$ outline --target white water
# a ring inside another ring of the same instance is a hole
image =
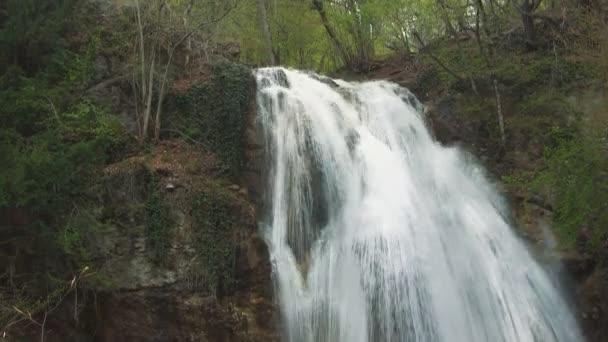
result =
[[[276,68],[257,70],[259,120],[265,130],[269,155],[269,188],[265,232],[270,249],[282,315],[283,339],[290,342],[425,341],[472,342],[581,341],[577,324],[560,292],[514,234],[505,219],[500,198],[483,176],[483,171],[457,149],[443,147],[432,139],[416,107],[417,101],[407,90],[386,82],[350,83],[339,81],[331,86],[306,73]]]

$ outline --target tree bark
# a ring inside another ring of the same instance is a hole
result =
[[[277,57],[273,47],[272,36],[268,20],[266,8],[266,0],[258,0],[258,4],[264,35],[266,45],[270,60],[270,65],[277,65]]]
[[[184,12],[183,19],[183,24],[185,29],[187,30],[188,20],[189,17],[194,5],[194,0],[190,0],[189,4]],[[187,67],[190,61],[190,56],[192,52],[192,41],[191,36],[187,38],[186,49],[185,64]]]
[[[319,14],[322,21],[324,27],[334,47],[337,51],[339,56],[342,61],[348,68],[352,68],[353,66],[352,60],[344,47],[340,42],[335,31],[330,23],[323,5],[323,0],[312,0],[312,4]]]
[[[536,33],[534,23],[534,19],[532,15],[533,8],[532,7],[532,3],[528,0],[524,0],[524,2],[522,5],[522,17],[524,30],[527,42],[532,46],[536,45]]]
[[[515,2],[515,0],[512,0],[513,5],[515,6],[520,13],[522,20],[526,42],[529,47],[535,47],[537,44],[537,38],[536,31],[534,23],[534,11],[539,7],[542,0],[523,0],[522,4],[518,6]]]
[[[501,101],[500,96],[498,85],[496,78],[493,78],[493,85],[496,99],[497,109],[497,113],[501,138],[501,143],[502,147],[505,147],[506,143],[506,139],[504,123],[504,117],[503,117]]]
[[[152,96],[154,81],[154,73],[156,56],[153,51],[151,60],[149,73],[148,85],[141,85],[143,87],[149,86],[148,90],[145,107],[145,111],[143,117],[143,126],[142,133],[140,138],[142,143],[146,141],[148,134],[149,125],[149,121],[151,113],[152,101]]]
[[[143,25],[141,17],[141,9],[139,4],[139,0],[136,0],[136,12],[137,18],[140,48],[140,53],[141,75],[141,82],[142,100],[143,102],[146,96],[146,91],[145,87],[146,83],[145,70],[145,45],[143,33]]]

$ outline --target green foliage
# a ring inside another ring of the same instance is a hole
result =
[[[584,135],[571,129],[560,128],[556,127],[550,133],[553,143],[546,149],[544,169],[538,172],[532,182],[533,187],[539,190],[543,190],[549,197],[554,198],[555,214],[554,221],[558,232],[565,244],[573,244],[581,233],[586,233],[590,239],[590,247],[598,247],[599,241],[607,239],[608,215],[608,159],[606,155],[605,137],[594,135]]]
[[[542,195],[554,207],[554,216],[553,221],[554,229],[563,248],[573,248],[583,236],[584,245],[578,245],[591,251],[596,250],[608,237],[608,161],[606,151],[605,138],[600,133],[596,134],[583,133],[575,126],[553,126],[546,134],[546,149],[540,165],[536,170],[526,171],[520,171],[502,178],[506,185],[513,190],[526,194],[534,193]]]
[[[176,114],[167,120],[174,127],[178,130],[186,133],[194,139],[201,141],[219,156],[225,167],[224,172],[231,177],[237,177],[240,173],[244,158],[244,133],[246,128],[251,99],[253,82],[251,71],[242,65],[225,63],[212,66],[211,76],[207,83],[197,85],[185,92],[176,96]]]
[[[76,2],[75,0],[60,0],[56,1],[36,0],[8,0],[0,4],[0,14],[4,11],[9,14],[4,20],[0,16],[0,74],[2,74],[5,66],[12,64],[18,65],[28,71],[36,71],[47,62],[56,50],[67,44],[62,33],[69,27]]]
[[[97,218],[93,211],[81,204],[79,207],[75,207],[68,217],[67,222],[63,228],[56,236],[58,244],[64,253],[68,255],[81,267],[92,266],[87,264],[92,261],[96,247],[96,238],[103,233],[105,227]]]
[[[85,90],[95,76],[94,61],[98,53],[98,39],[76,25],[80,18],[74,15],[77,1],[10,0],[0,3],[0,166],[0,209],[19,212],[27,219],[23,226],[10,227],[4,231],[10,242],[8,249],[20,251],[13,260],[0,256],[1,267],[14,266],[15,277],[9,283],[2,279],[0,297],[7,306],[14,305],[35,315],[41,311],[83,265],[94,267],[96,239],[106,226],[98,220],[92,204],[96,199],[95,187],[101,176],[103,166],[122,155],[130,141],[123,127],[114,116],[85,96]],[[69,29],[78,30],[79,36],[67,35]]]
[[[219,183],[209,182],[203,191],[195,195],[192,205],[193,228],[195,232],[198,253],[202,267],[207,273],[207,278],[210,283],[210,288],[220,291],[229,291],[235,284],[236,240],[236,233],[245,223],[242,217],[243,213],[242,205],[237,197]]]
[[[100,165],[118,156],[127,144],[126,135],[118,120],[87,98],[74,96],[82,91],[93,74],[93,63],[97,49],[97,40],[94,36],[80,54],[64,49],[56,49],[45,69],[39,69],[36,75],[30,76],[18,65],[9,66],[6,72],[0,76],[0,149],[3,163],[12,167],[0,169],[0,206],[15,206],[37,211],[43,214],[53,212],[58,216],[70,209],[70,203],[83,195]]]
[[[28,208],[42,213],[64,211],[69,208],[69,203],[84,195],[91,180],[95,178],[99,167],[111,159],[125,141],[121,126],[100,108],[85,100],[76,104],[70,111],[63,113],[55,118],[47,118],[46,130],[26,139],[9,130],[0,135],[0,150],[5,151],[2,158],[11,167],[0,171],[0,200],[0,206],[9,205]]]
[[[157,264],[161,264],[167,261],[167,257],[171,242],[171,233],[175,223],[169,206],[164,199],[160,190],[157,176],[154,174],[150,174],[148,184],[148,198],[146,201],[144,210],[145,214],[144,222],[145,222],[147,250],[149,250],[152,261]]]

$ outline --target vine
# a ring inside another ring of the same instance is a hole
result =
[[[174,127],[169,127],[185,134],[190,138],[201,142],[212,151],[216,153],[222,162],[223,166],[223,172],[226,176],[235,178],[239,176],[244,160],[244,133],[246,128],[251,96],[252,77],[251,72],[248,68],[242,65],[229,63],[220,63],[212,66],[210,78],[208,82],[194,86],[187,91],[176,96],[174,105],[175,111],[170,121]]]
[[[151,260],[156,264],[161,264],[166,261],[171,242],[171,232],[175,222],[172,216],[170,208],[162,196],[159,190],[158,176],[150,172],[148,186],[149,192],[145,205],[145,227],[147,248],[150,252]]]
[[[195,195],[192,208],[193,226],[196,236],[196,244],[202,268],[207,272],[206,277],[212,292],[224,293],[231,290],[235,284],[235,273],[236,253],[235,234],[238,228],[244,225],[239,199],[233,194],[217,183],[209,183],[206,189]]]

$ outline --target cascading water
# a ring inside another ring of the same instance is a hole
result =
[[[268,214],[264,227],[271,255],[284,328],[283,339],[291,342],[424,341],[485,342],[514,341],[582,341],[577,324],[560,292],[515,235],[505,220],[500,197],[484,178],[482,170],[455,148],[446,148],[435,142],[425,127],[417,100],[406,90],[386,82],[352,83],[322,78],[316,75],[279,68],[257,70],[259,121],[265,132],[269,164]]]

